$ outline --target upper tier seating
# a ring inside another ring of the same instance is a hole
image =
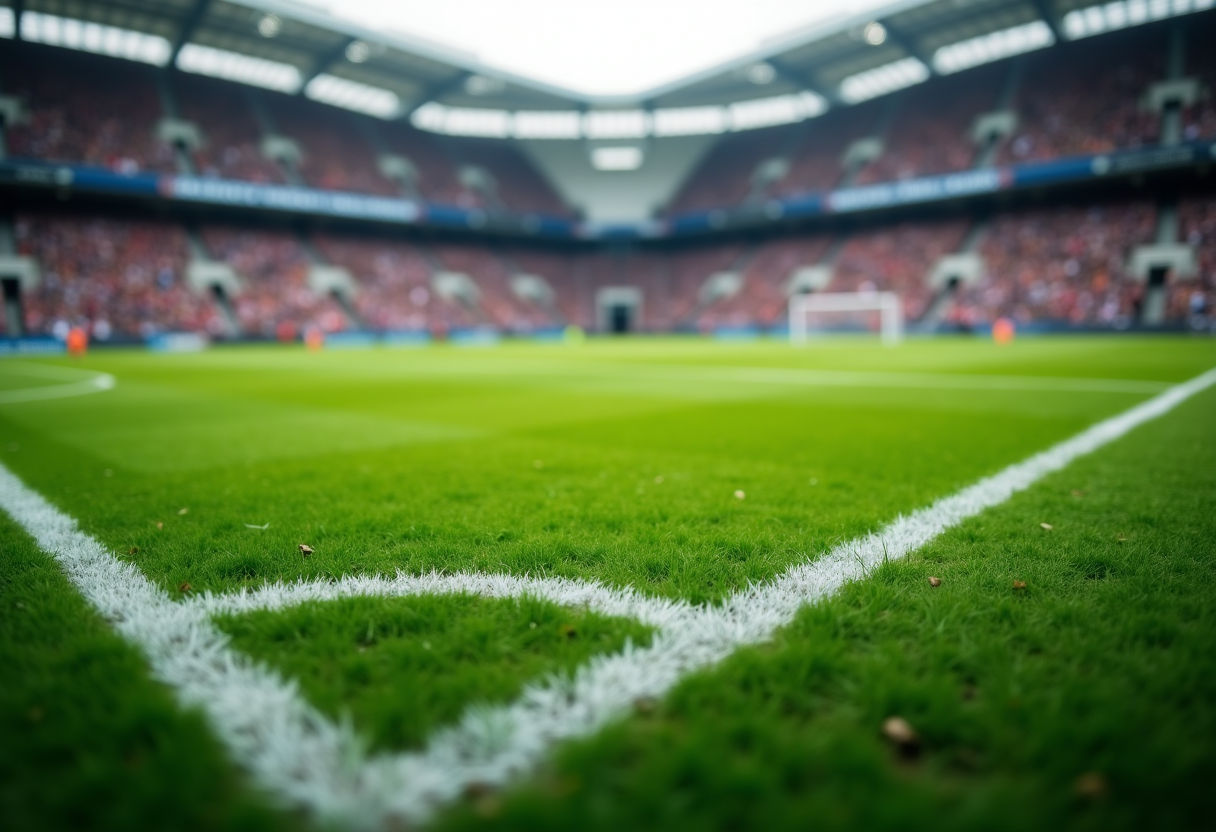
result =
[[[176,170],[173,149],[155,138],[155,125],[163,114],[154,80],[156,70],[146,65],[68,50],[4,40],[0,53],[0,74],[4,93],[22,99],[29,114],[28,123],[5,127],[9,155],[103,166],[124,174],[144,171],[171,172]]]
[[[199,175],[282,185],[286,180],[278,164],[264,156],[261,151],[262,132],[246,95],[230,83],[187,73],[174,73],[171,82],[182,118],[197,125],[203,133],[204,143],[194,153],[195,165]]]
[[[913,88],[900,99],[898,112],[883,136],[885,146],[883,154],[860,171],[855,184],[861,185],[964,170],[973,166],[977,150],[969,132],[977,116],[995,109],[1003,80],[1008,71],[1007,64],[997,64],[950,76]]]
[[[1136,29],[1072,43],[1028,56],[1014,106],[1020,121],[1015,135],[1003,148],[999,158],[1005,164],[1087,154],[1094,154],[1157,143],[1160,130],[1160,113],[1142,110],[1140,102],[1148,86],[1165,78],[1166,38],[1163,29]]]

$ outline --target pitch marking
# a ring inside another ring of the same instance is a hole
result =
[[[148,657],[155,677],[174,687],[183,704],[203,709],[235,761],[250,771],[258,783],[285,804],[309,810],[321,818],[363,828],[377,827],[394,818],[421,823],[475,782],[498,786],[534,768],[556,742],[590,734],[626,714],[637,699],[662,696],[685,675],[718,663],[740,647],[767,641],[805,605],[821,600],[883,561],[904,557],[957,524],[1001,503],[1072,461],[1115,440],[1216,383],[1214,369],[892,523],[881,530],[836,547],[817,560],[796,565],[774,580],[737,593],[719,604],[699,605],[648,598],[631,589],[617,590],[586,581],[475,574],[370,577],[270,585],[257,590],[176,602],[134,567],[120,561],[66,516],[0,465],[0,505],[60,563],[80,592]],[[563,604],[581,604],[608,614],[635,618],[656,628],[651,645],[593,659],[569,678],[554,678],[528,686],[512,705],[470,709],[457,725],[439,731],[421,752],[370,755],[350,725],[333,723],[302,698],[294,682],[232,650],[210,619],[216,613],[281,608],[306,601],[365,595],[395,596],[465,591],[498,598],[533,595]]]
[[[65,381],[65,383],[28,388],[0,391],[0,404],[7,404],[88,395],[112,389],[117,385],[114,376],[106,373],[93,373],[80,369],[48,365],[12,362],[3,364],[4,369],[13,374],[36,378]],[[81,379],[82,373],[88,377]]]

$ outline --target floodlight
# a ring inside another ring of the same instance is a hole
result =
[[[371,55],[371,46],[364,41],[354,40],[345,49],[346,58],[353,63],[364,63]]]
[[[745,74],[747,79],[754,84],[759,85],[764,85],[770,83],[774,80],[776,73],[773,66],[764,62],[759,62],[748,67]]]
[[[636,170],[641,166],[643,159],[642,149],[637,146],[605,146],[593,148],[591,152],[591,159],[594,169],[602,171],[625,171]]]
[[[863,32],[863,37],[866,42],[871,45],[876,46],[883,44],[887,38],[887,31],[884,25],[877,21],[873,21],[865,25]]]
[[[282,25],[281,19],[276,15],[270,13],[266,13],[259,18],[257,24],[257,30],[263,37],[270,38],[276,37],[280,33]]]

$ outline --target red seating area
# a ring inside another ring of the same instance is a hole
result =
[[[735,269],[746,252],[745,243],[731,242],[692,247],[670,253],[666,257],[669,272],[667,294],[669,310],[663,321],[664,329],[704,324],[702,319],[709,307],[702,303],[699,294],[707,279],[714,274]]]
[[[472,312],[457,302],[442,298],[431,289],[432,265],[419,247],[408,242],[325,235],[318,235],[314,241],[320,253],[331,263],[349,270],[360,288],[355,300],[355,308],[365,324],[375,329],[388,330],[446,330],[456,327],[470,327],[480,322]]]
[[[480,200],[459,183],[456,166],[450,157],[437,143],[433,137],[401,122],[375,124],[375,129],[384,141],[388,152],[400,155],[409,159],[415,167],[417,176],[416,184],[423,198],[434,203],[467,207],[474,207],[480,204]]]
[[[1216,50],[1212,50],[1213,28],[1200,26],[1190,30],[1186,43],[1186,71],[1188,76],[1197,78],[1204,89],[1199,101],[1183,110],[1183,139],[1189,141],[1216,136]]]
[[[1198,267],[1196,279],[1192,281],[1172,280],[1170,286],[1171,297],[1168,309],[1175,316],[1198,314],[1212,315],[1216,310],[1216,198],[1193,198],[1184,200],[1179,205],[1180,232],[1183,240],[1196,248]]]
[[[15,223],[18,253],[38,259],[43,277],[36,288],[23,294],[25,328],[32,333],[48,333],[69,325],[84,325],[101,341],[109,337],[146,337],[160,331],[214,331],[218,323],[213,306],[184,285],[184,272],[189,253],[183,229],[170,223],[131,221],[65,215],[19,214]]]
[[[283,184],[286,180],[278,164],[264,157],[261,152],[262,131],[243,91],[229,83],[187,73],[173,73],[172,84],[181,117],[197,125],[203,134],[204,144],[193,155],[199,175],[264,183]]]
[[[480,306],[488,318],[487,322],[509,331],[524,332],[551,325],[555,323],[544,310],[515,296],[510,284],[510,271],[502,259],[491,249],[480,246],[452,245],[435,245],[432,250],[438,263],[445,270],[467,274],[480,290]]]
[[[486,140],[459,138],[448,138],[451,155],[465,164],[477,166],[488,172],[495,181],[497,195],[503,207],[517,212],[542,214],[552,216],[568,216],[572,212],[539,172],[518,150],[509,143],[498,140]]]
[[[979,248],[988,269],[983,281],[960,292],[952,316],[964,322],[985,322],[1005,315],[1022,323],[1048,321],[1078,325],[1097,324],[1108,325],[1120,318],[1127,320],[1134,317],[1144,286],[1125,275],[1124,266],[1132,248],[1153,241],[1156,211],[1150,202],[1133,202],[1096,207],[1063,207],[1014,213],[996,218],[989,227]]]
[[[143,171],[170,172],[176,170],[172,148],[154,138],[155,125],[162,113],[151,66],[63,49],[32,45],[6,40],[0,52],[0,65],[5,93],[22,99],[29,113],[29,122],[5,128],[9,155],[103,166],[125,174]]]
[[[689,177],[680,191],[669,205],[668,212],[674,214],[734,206],[743,202],[752,190],[752,177],[758,166],[767,159],[778,155],[793,135],[794,127],[779,127],[727,135],[718,140]]]
[[[253,230],[224,226],[210,226],[200,229],[200,235],[211,256],[228,264],[242,280],[242,289],[230,299],[241,330],[246,334],[272,337],[282,334],[281,326],[289,327],[294,334],[308,327],[318,327],[327,332],[341,331],[347,324],[343,311],[333,298],[316,294],[308,286],[309,261],[297,237],[289,232]]]
[[[388,196],[401,196],[401,186],[381,175],[377,162],[378,155],[366,135],[355,122],[362,116],[314,102],[304,98],[272,93],[260,93],[280,135],[296,139],[304,156],[297,167],[306,184],[322,189],[350,191]]]
[[[940,257],[957,251],[968,228],[968,222],[964,220],[917,222],[905,222],[889,227],[864,231],[850,236],[834,263],[833,279],[826,290],[834,292],[893,291],[903,298],[905,316],[916,321],[925,311],[933,294],[926,281],[930,270]]]
[[[1147,87],[1165,77],[1166,44],[1164,31],[1136,29],[1081,41],[1029,56],[1014,106],[1020,121],[1015,135],[998,156],[1003,163],[1025,162],[1077,155],[1102,153],[1156,143],[1160,129],[1160,113],[1143,111],[1139,104]]]
[[[933,83],[920,85],[907,92],[899,103],[900,110],[884,135],[885,152],[859,172],[855,184],[861,185],[965,170],[973,165],[977,150],[969,134],[976,117],[995,108],[1003,79],[1009,70],[1005,64],[995,64],[942,78]]]
[[[807,236],[782,238],[765,242],[752,253],[744,268],[744,281],[739,294],[714,305],[705,311],[698,322],[698,328],[761,326],[771,327],[782,322],[786,313],[788,300],[786,285],[791,273],[800,267],[816,265],[824,256],[833,240],[830,234],[815,234]]]
[[[788,173],[773,189],[774,194],[780,196],[831,189],[838,185],[844,172],[842,160],[849,146],[855,141],[873,133],[879,117],[881,104],[877,101],[830,112],[806,124],[804,139],[793,156]]]

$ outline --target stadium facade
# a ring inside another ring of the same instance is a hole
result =
[[[587,97],[503,73],[435,44],[371,33],[294,3],[190,0],[71,3],[45,0],[0,6],[0,277],[4,285],[6,337],[48,336],[86,325],[96,339],[124,342],[192,331],[229,339],[296,339],[309,329],[357,340],[551,334],[572,323],[596,331],[694,331],[738,334],[781,331],[790,295],[817,291],[897,292],[911,327],[924,332],[984,329],[1001,316],[1041,329],[1209,329],[1216,293],[1216,12],[1205,2],[911,2],[789,35],[731,63],[637,96]]]

